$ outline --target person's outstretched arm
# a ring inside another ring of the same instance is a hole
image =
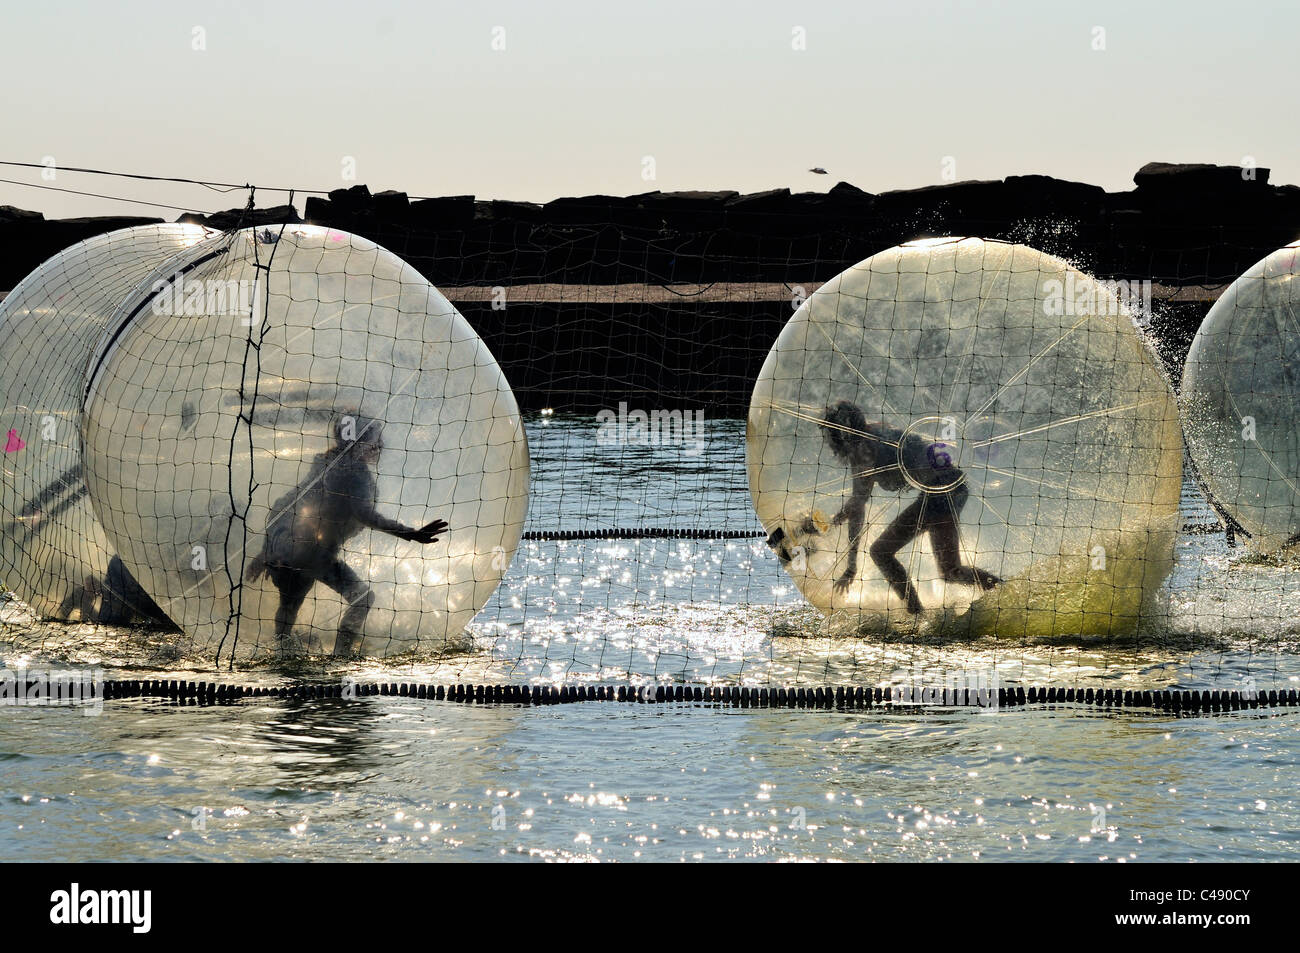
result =
[[[437,541],[440,535],[448,529],[448,524],[442,520],[434,520],[418,528],[408,527],[404,524],[380,514],[372,503],[357,507],[355,511],[357,518],[363,525],[401,539],[427,545]]]
[[[860,517],[872,493],[875,481],[872,476],[858,476],[854,475],[851,494],[832,521],[832,525],[838,525],[847,519],[851,519],[855,509]]]
[[[854,476],[852,493],[832,522],[837,525],[848,520],[849,546],[845,570],[835,581],[835,590],[840,591],[848,588],[856,577],[858,569],[858,558],[864,526],[865,507],[870,498],[874,485],[874,480],[867,476]]]
[[[377,483],[367,469],[357,468],[349,476],[350,485],[343,489],[353,503],[353,515],[361,525],[389,534],[397,538],[426,545],[435,542],[449,527],[444,520],[434,520],[418,528],[409,527],[380,513],[376,507]]]

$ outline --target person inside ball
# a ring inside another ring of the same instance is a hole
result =
[[[449,527],[444,520],[435,520],[415,529],[380,514],[377,509],[378,486],[375,472],[383,449],[381,422],[355,414],[344,414],[335,423],[335,446],[316,457],[303,482],[273,504],[262,550],[250,563],[245,576],[252,582],[267,573],[279,591],[280,600],[275,619],[275,634],[285,640],[309,591],[319,581],[339,593],[348,604],[341,619],[333,650],[336,656],[350,656],[359,648],[364,622],[375,600],[371,588],[339,556],[344,543],[366,527],[424,545],[433,544]]]
[[[928,533],[934,556],[944,580],[991,590],[1003,580],[992,573],[962,563],[959,533],[959,516],[970,495],[963,472],[953,463],[943,444],[927,441],[915,434],[906,434],[880,421],[868,422],[860,407],[843,399],[826,408],[822,423],[822,436],[837,459],[849,468],[852,478],[852,492],[832,521],[835,526],[847,521],[850,542],[845,570],[834,582],[836,591],[845,591],[857,577],[866,506],[876,485],[888,491],[904,491],[909,485],[919,489],[918,497],[900,513],[869,546],[870,556],[893,590],[904,600],[910,613],[919,614],[923,609],[914,584],[896,553],[923,533]]]

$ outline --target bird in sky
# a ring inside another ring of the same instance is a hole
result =
[[[810,172],[815,174],[824,175],[828,174],[826,169],[820,167],[814,167],[808,170]]]

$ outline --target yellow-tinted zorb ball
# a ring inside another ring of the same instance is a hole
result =
[[[826,614],[858,627],[919,621],[962,632],[1015,636],[1129,633],[1161,612],[1157,593],[1171,566],[1181,481],[1182,447],[1175,399],[1137,332],[1121,288],[1098,283],[1056,258],[1016,244],[955,238],[915,242],[879,253],[828,281],[799,307],[771,349],[757,382],[748,417],[747,457],[751,495],[772,547],[805,597]]]
[[[110,574],[111,550],[87,500],[83,475],[79,421],[88,365],[104,330],[125,297],[160,264],[215,233],[198,225],[144,225],[98,235],[63,250],[31,273],[0,304],[0,441],[3,445],[3,477],[0,481],[0,580],[40,616],[61,620],[127,622],[147,614],[119,571]]]
[[[525,516],[529,461],[521,417],[506,379],[484,343],[451,304],[411,266],[368,240],[334,230],[307,226],[273,226],[230,233],[190,250],[131,294],[106,331],[87,378],[83,419],[87,485],[108,539],[143,587],[184,631],[188,650],[223,657],[261,656],[282,650],[377,654],[439,650],[460,633],[493,593],[517,545]]]

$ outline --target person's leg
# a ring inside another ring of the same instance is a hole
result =
[[[959,528],[960,513],[968,498],[969,492],[963,485],[949,492],[936,495],[927,513],[926,525],[937,564],[944,580],[979,587],[985,590],[992,589],[1002,581],[998,577],[984,570],[962,564]]]
[[[918,536],[922,525],[926,503],[926,494],[922,495],[899,514],[871,545],[869,551],[873,561],[896,593],[905,600],[909,613],[919,614],[923,607],[906,569],[896,557],[897,552]]]
[[[359,647],[364,624],[375,598],[372,590],[357,574],[340,559],[336,559],[322,576],[322,581],[340,594],[349,605],[341,619],[333,652],[337,656],[351,655]]]
[[[271,566],[268,571],[281,596],[275,619],[275,635],[281,639],[285,638],[290,632],[307,594],[315,581],[308,573],[282,566]]]

